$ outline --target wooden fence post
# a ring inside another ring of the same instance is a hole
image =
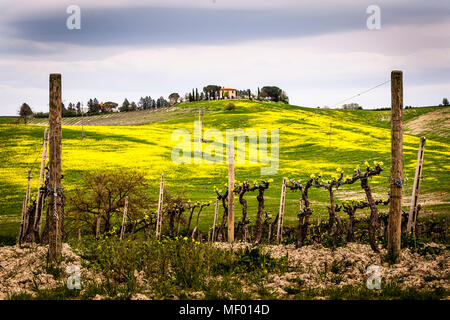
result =
[[[25,234],[28,228],[29,218],[28,206],[29,204],[30,198],[31,178],[31,169],[28,170],[27,179],[27,186],[26,193],[22,210],[22,221],[20,231],[20,237],[18,243],[21,244]]]
[[[198,151],[201,158],[202,156],[202,152],[203,134],[203,110],[201,109],[199,109],[199,120],[198,137]]]
[[[81,139],[85,138],[84,137],[84,112],[83,108],[84,110],[83,104],[81,104],[81,116],[82,120],[81,118],[82,134]]]
[[[219,200],[218,198],[216,199],[215,210],[213,226],[211,242],[214,242],[215,236],[215,229],[217,221],[219,209]]]
[[[30,201],[30,197],[31,183],[31,171],[33,170],[29,169],[28,171],[27,180],[27,184],[26,197],[26,201],[27,207]]]
[[[284,177],[282,182],[282,186],[280,202],[279,214],[278,218],[277,233],[277,243],[280,243],[282,238],[282,233],[283,223],[285,204],[286,182],[286,177]]]
[[[61,179],[61,142],[62,138],[61,125],[62,110],[61,89],[61,74],[50,74],[49,91],[49,146],[49,162],[50,176],[49,187],[51,191],[49,199],[49,260],[54,263],[61,258],[62,244],[62,234],[64,217],[62,215],[63,197]]]
[[[403,164],[403,76],[402,71],[392,71],[391,76],[391,157],[390,180],[390,194],[391,198],[389,211],[388,234],[388,255],[393,264],[399,261],[401,246],[401,229],[402,207],[402,194],[403,182],[402,178]]]
[[[39,235],[40,233],[42,217],[42,206],[40,201],[41,197],[41,194],[40,189],[42,186],[44,177],[45,163],[47,161],[48,147],[48,133],[49,131],[47,127],[44,132],[44,136],[42,154],[40,170],[38,189],[36,204],[35,218],[33,228],[37,233]]]
[[[124,239],[123,238],[124,230],[124,226],[127,213],[128,203],[129,198],[130,197],[126,196],[125,200],[123,216],[121,230],[120,236],[120,240]]]
[[[22,212],[21,222],[18,235],[16,242],[17,244],[21,245],[21,243],[24,227],[24,222],[26,207],[26,195],[23,199]]]
[[[159,193],[158,208],[157,214],[156,229],[156,238],[159,239],[161,235],[162,223],[162,217],[163,211],[162,213],[163,203],[164,183],[164,174],[161,174],[160,187]]]
[[[407,229],[408,233],[414,231],[415,231],[416,219],[417,214],[418,198],[419,194],[420,182],[422,174],[422,170],[424,154],[424,150],[426,138],[421,136],[419,147],[415,175],[413,187],[409,214],[408,218]]]
[[[235,174],[234,161],[234,141],[229,144],[229,157],[228,180],[228,242],[230,243],[234,242],[234,191],[233,193],[234,187]]]

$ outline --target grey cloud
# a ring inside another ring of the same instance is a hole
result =
[[[138,8],[82,9],[82,30],[68,30],[65,25],[67,15],[64,9],[42,13],[35,17],[31,16],[10,22],[9,28],[15,30],[11,36],[17,39],[47,43],[56,42],[86,46],[147,46],[201,44],[230,44],[252,40],[309,36],[351,30],[365,30],[367,15],[365,11],[368,3],[359,3],[351,7],[336,7],[310,12],[303,10],[248,10],[225,9],[220,10],[184,8]],[[419,6],[412,3],[408,6],[382,7],[382,20],[383,26],[412,23],[417,24],[433,22],[447,19],[450,12],[449,5],[440,7],[435,5]],[[3,45],[3,52],[8,50],[8,45]],[[34,51],[31,47],[24,52]],[[39,49],[35,49],[38,55]]]

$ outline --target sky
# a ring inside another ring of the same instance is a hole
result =
[[[138,102],[141,96],[166,97],[174,91],[183,96],[194,88],[200,89],[209,84],[256,91],[259,86],[272,85],[280,87],[287,93],[291,104],[309,107],[339,107],[344,103],[357,102],[365,108],[390,107],[390,87],[388,83],[362,95],[350,98],[388,80],[392,70],[402,70],[404,77],[404,106],[425,106],[441,104],[443,97],[450,97],[450,0],[420,0],[310,0],[168,0],[136,1],[112,0],[106,1],[88,0],[0,0],[0,115],[15,115],[21,104],[26,102],[36,111],[48,111],[48,79],[50,73],[62,73],[64,103],[81,101],[85,104],[89,98],[120,103],[125,99]],[[68,29],[66,23],[72,14],[66,10],[71,4],[80,7],[80,29]],[[368,29],[367,20],[372,21],[373,11],[366,12],[371,4],[380,8],[380,29]]]

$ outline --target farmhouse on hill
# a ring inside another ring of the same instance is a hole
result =
[[[232,88],[226,88],[222,87],[219,91],[219,99],[237,99],[237,90]]]

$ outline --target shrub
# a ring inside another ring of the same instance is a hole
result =
[[[226,110],[231,111],[229,110],[233,110],[235,109],[235,105],[231,102],[230,102],[226,104],[225,109]]]

